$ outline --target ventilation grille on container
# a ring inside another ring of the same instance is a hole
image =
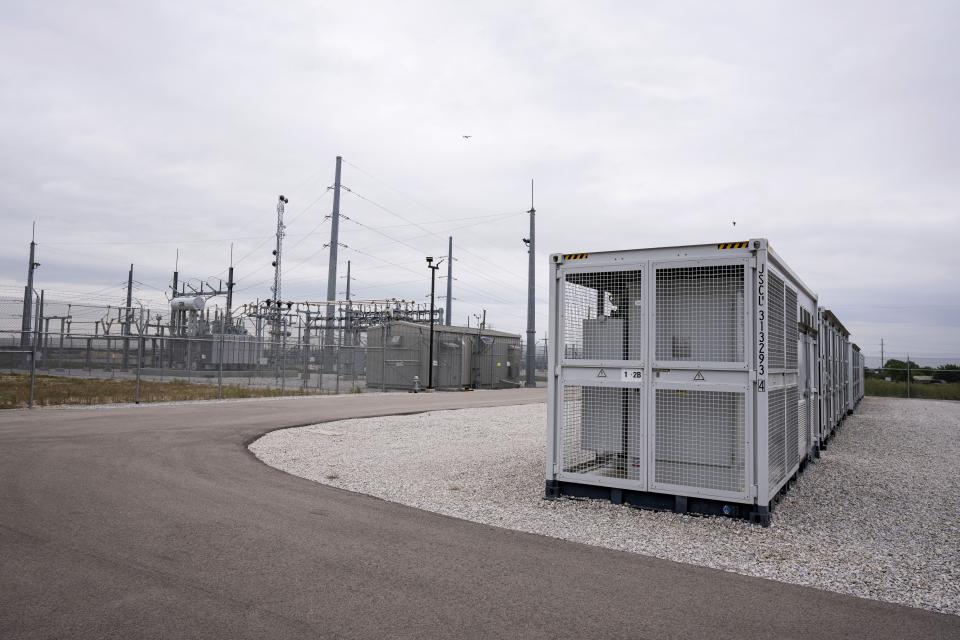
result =
[[[777,388],[769,392],[768,407],[769,485],[771,491],[785,476],[786,469],[785,460],[785,392],[785,388]]]
[[[785,420],[786,422],[786,442],[785,463],[786,471],[789,472],[794,466],[798,464],[799,459],[798,412],[794,409],[798,404],[798,387],[794,385],[786,388]]]
[[[784,369],[784,282],[777,276],[770,271],[768,287],[768,319],[767,323],[769,351],[769,370]]]
[[[787,475],[792,473],[798,463],[801,449],[800,439],[799,394],[797,384],[775,389],[769,392],[768,405],[769,486],[772,491]]]
[[[807,415],[809,404],[809,399],[805,398],[799,401],[797,406],[798,424],[798,445],[801,458],[805,457],[809,449],[810,443],[810,435],[808,427]]]
[[[641,296],[642,270],[628,271],[567,273],[563,285],[563,324],[564,358],[572,359],[642,360],[642,318]]]
[[[744,266],[739,264],[697,267],[659,268],[656,274],[656,359],[662,361],[738,362],[744,360]]]
[[[785,334],[785,368],[788,370],[798,370],[798,331],[797,308],[797,293],[788,286],[785,288],[784,303],[785,307],[784,312]]]
[[[643,474],[642,445],[643,430],[642,395],[638,388],[625,388],[566,385],[563,391],[563,426],[561,444],[563,471],[567,472],[628,479],[641,479]]]
[[[717,490],[740,492],[744,491],[744,393],[730,392],[656,389],[655,482]]]

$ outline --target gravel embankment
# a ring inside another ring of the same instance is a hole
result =
[[[268,464],[301,477],[447,515],[493,525],[854,595],[960,615],[960,403],[867,397],[825,453],[777,507],[772,526],[766,529],[740,521],[652,512],[597,501],[543,500],[545,405],[462,410],[337,422],[272,432],[250,445],[255,455]]]

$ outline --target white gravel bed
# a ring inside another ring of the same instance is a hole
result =
[[[822,455],[778,506],[769,529],[730,519],[653,512],[591,500],[544,500],[545,404],[475,409],[343,421],[272,432],[250,445],[253,453],[265,463],[304,478],[458,518],[620,550],[960,615],[960,403],[914,400],[867,398]]]

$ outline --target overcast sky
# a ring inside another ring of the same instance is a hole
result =
[[[538,335],[546,327],[546,259],[551,252],[620,249],[765,237],[841,319],[870,356],[878,353],[881,336],[892,355],[960,357],[960,64],[960,2],[658,2],[424,3],[112,2],[2,2],[0,29],[0,243],[0,294],[23,290],[31,221],[37,221],[38,287],[121,300],[128,264],[134,262],[139,298],[160,304],[179,248],[182,278],[224,277],[233,241],[239,300],[268,297],[277,194],[288,195],[284,298],[325,298],[331,198],[335,155],[344,156],[342,213],[340,274],[352,260],[355,297],[425,299],[430,286],[423,256],[445,254],[447,233],[455,236],[455,322],[486,308],[493,327],[521,332],[525,322],[527,216],[530,178],[536,179],[539,286]]]

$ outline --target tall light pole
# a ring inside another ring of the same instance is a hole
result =
[[[427,389],[433,390],[433,365],[434,343],[434,312],[435,290],[435,284],[436,272],[443,261],[442,257],[435,266],[433,263],[433,257],[426,257],[428,267],[431,271],[430,311],[429,328],[428,384]]]
[[[452,264],[453,260],[452,253],[453,249],[452,244],[453,239],[451,235],[448,239],[448,248],[447,261],[448,265],[447,272],[446,297],[445,324],[451,327],[452,323],[452,282],[453,278],[452,273]]]
[[[283,327],[282,313],[280,307],[280,302],[282,295],[282,246],[285,235],[285,224],[284,220],[285,206],[289,201],[285,196],[279,194],[277,208],[277,222],[275,246],[273,251],[274,283],[271,289],[276,306],[276,312],[273,319],[273,340],[278,340]]]

